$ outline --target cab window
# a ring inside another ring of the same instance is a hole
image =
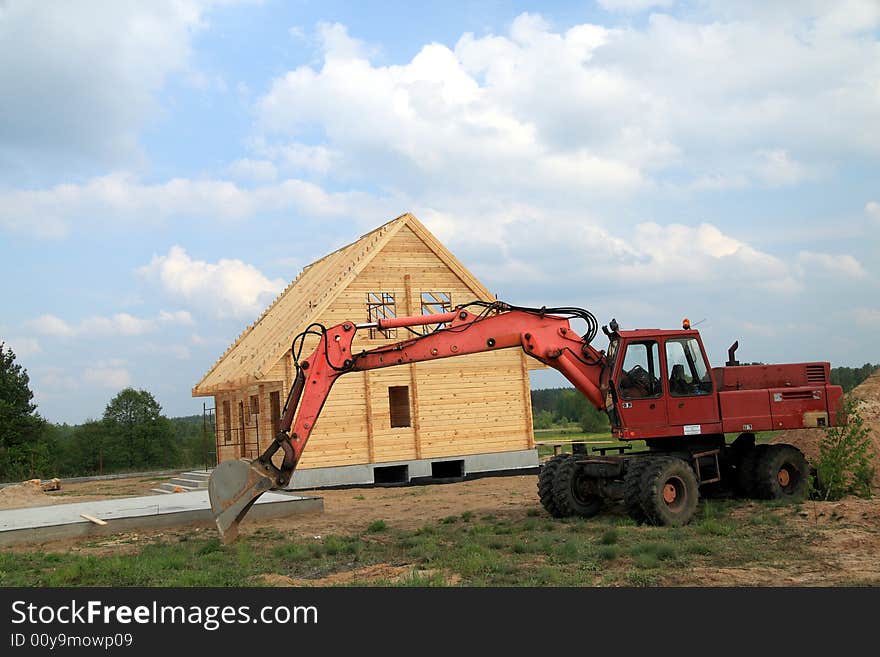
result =
[[[662,394],[662,387],[660,377],[661,372],[660,368],[659,351],[657,343],[653,341],[633,342],[627,345],[619,377],[619,389],[621,397],[625,399],[655,398]]]
[[[670,395],[675,396],[686,396],[710,394],[713,388],[710,374],[700,349],[698,341],[694,338],[667,339],[666,346],[667,373]]]

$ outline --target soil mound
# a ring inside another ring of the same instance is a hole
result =
[[[52,504],[51,498],[44,493],[39,480],[30,480],[22,483],[4,487],[0,491],[0,509],[5,509],[46,505]]]

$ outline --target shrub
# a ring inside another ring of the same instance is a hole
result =
[[[814,484],[813,497],[824,500],[837,500],[849,494],[870,498],[873,475],[870,429],[865,426],[856,402],[850,400],[845,404],[844,413],[846,424],[827,428],[819,446],[819,454],[813,465],[816,470],[816,480]]]
[[[580,426],[583,431],[587,433],[599,433],[607,431],[610,426],[608,418],[605,413],[591,406],[584,409],[579,421]]]
[[[602,559],[606,561],[612,561],[618,558],[619,554],[619,550],[616,546],[610,545],[605,545],[598,550],[598,556]]]
[[[600,542],[604,545],[613,545],[618,541],[619,535],[618,531],[614,528],[604,531],[600,538]]]
[[[548,429],[552,428],[554,418],[552,413],[548,410],[542,410],[534,414],[533,419],[533,425],[535,429]]]
[[[367,528],[367,531],[373,533],[382,532],[387,529],[387,525],[384,520],[378,519],[370,523]]]

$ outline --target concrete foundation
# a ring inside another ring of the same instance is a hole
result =
[[[536,469],[538,465],[537,449],[505,452],[390,462],[384,463],[296,470],[288,487],[289,490],[297,490],[349,486],[416,482],[421,480],[466,478],[489,474],[499,474]]]
[[[180,493],[25,508],[0,511],[0,546],[27,543],[35,543],[67,538],[110,534],[125,531],[197,524],[213,526],[207,490]],[[283,517],[301,513],[323,511],[322,498],[273,491],[263,494],[249,511],[245,524],[249,521],[267,518]],[[101,526],[84,519],[79,514],[84,514],[106,521],[107,525]]]

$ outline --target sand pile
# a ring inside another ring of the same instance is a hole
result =
[[[52,499],[44,493],[39,480],[30,480],[19,484],[11,485],[0,489],[0,509],[6,509],[45,505],[52,504]]]
[[[865,422],[865,426],[870,429],[874,455],[873,464],[875,468],[874,487],[880,489],[880,370],[878,370],[848,394],[846,398],[856,400],[860,414]],[[792,444],[801,449],[812,462],[819,454],[819,444],[825,434],[824,430],[815,429],[780,432],[771,442]]]

